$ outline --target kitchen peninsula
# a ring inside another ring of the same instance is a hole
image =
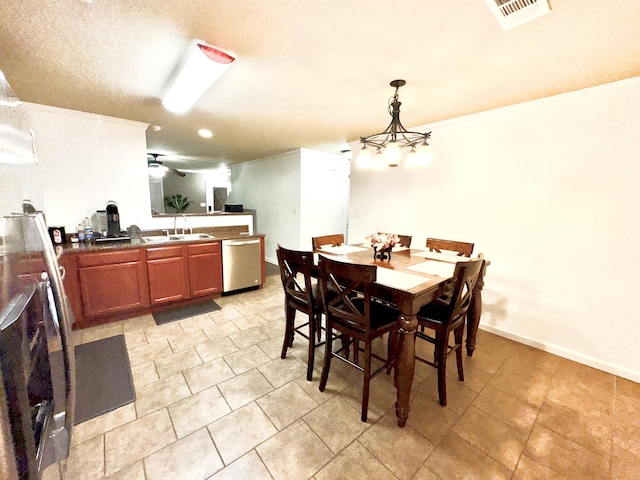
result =
[[[65,286],[75,318],[74,329],[79,329],[120,320],[135,315],[150,313],[165,308],[199,302],[219,297],[222,293],[223,278],[221,242],[225,240],[242,239],[259,239],[261,252],[260,263],[261,272],[260,289],[264,283],[265,276],[264,253],[264,236],[253,233],[250,225],[230,225],[202,227],[190,226],[190,234],[184,236],[166,235],[167,230],[173,231],[173,216],[170,217],[171,226],[159,224],[159,230],[145,230],[140,235],[140,239],[133,239],[129,242],[99,243],[66,245],[60,249],[59,261],[65,268]]]

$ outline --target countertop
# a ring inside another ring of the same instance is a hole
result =
[[[212,231],[206,228],[194,229],[194,233],[206,233],[211,235],[215,238],[192,239],[186,240],[174,240],[156,243],[152,242],[144,242],[143,240],[117,241],[109,242],[73,243],[67,242],[66,244],[56,246],[56,250],[58,254],[69,254],[85,252],[95,252],[108,250],[165,246],[186,243],[202,243],[233,239],[244,239],[263,238],[264,234],[250,234],[246,232],[228,230],[218,231]],[[152,231],[145,231],[140,234],[140,237],[163,235],[162,232]]]

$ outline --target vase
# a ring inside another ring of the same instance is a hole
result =
[[[379,258],[377,259],[384,260],[390,260],[391,256],[392,246],[391,246],[384,248],[380,248],[374,247],[374,259]]]

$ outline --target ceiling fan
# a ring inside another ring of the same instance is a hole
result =
[[[163,174],[167,172],[177,175],[184,178],[186,174],[174,168],[165,166],[161,161],[158,161],[158,156],[164,156],[163,154],[153,153],[148,153],[148,168],[156,169],[163,173],[159,176],[165,175]],[[150,159],[151,156],[154,159]]]

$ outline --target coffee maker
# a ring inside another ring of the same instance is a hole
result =
[[[112,201],[108,201],[106,206],[107,228],[107,237],[117,237],[121,235],[120,222],[118,208],[117,203]]]

